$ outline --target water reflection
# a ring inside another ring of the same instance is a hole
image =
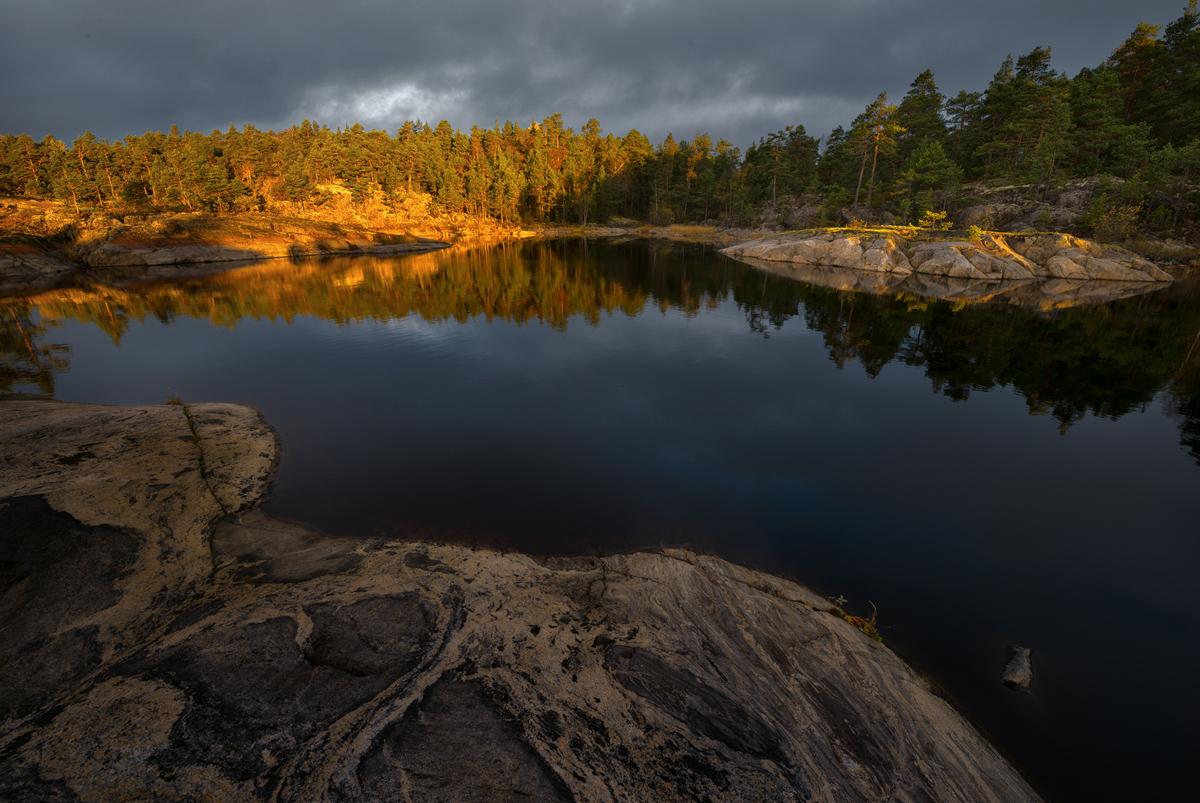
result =
[[[55,324],[54,320],[37,322],[33,319],[31,305],[19,302],[5,304],[0,315],[0,392],[18,386],[32,387],[44,394],[53,395],[55,388],[55,375],[68,369],[69,346],[47,342],[48,331]]]
[[[1131,283],[1061,282],[1034,292],[1026,285],[998,288],[945,287],[921,294],[891,286],[886,276],[831,268],[783,269],[766,262],[751,271],[706,249],[653,246],[641,242],[603,246],[565,242],[462,247],[400,258],[345,257],[319,260],[257,262],[242,267],[192,266],[165,282],[162,267],[90,270],[68,287],[2,301],[0,389],[31,385],[52,394],[55,374],[68,369],[67,347],[51,342],[54,322],[67,318],[96,325],[118,344],[132,320],[195,318],[228,328],[247,318],[289,322],[302,315],[344,323],[366,320],[389,321],[415,316],[428,321],[466,321],[478,317],[564,329],[573,321],[598,326],[604,317],[680,309],[691,316],[731,298],[744,312],[750,329],[766,338],[794,318],[821,335],[830,358],[840,368],[856,362],[873,378],[892,362],[922,367],[935,392],[963,401],[973,392],[1011,386],[1023,396],[1031,414],[1052,416],[1064,432],[1088,413],[1113,419],[1146,406],[1164,389],[1168,413],[1180,417],[1183,444],[1200,461],[1200,303],[1195,282],[1178,282],[1149,294]],[[1083,303],[1104,296],[1108,303]]]
[[[897,289],[873,294],[814,284],[744,266],[703,248],[637,243],[603,245],[559,242],[448,251],[400,258],[258,263],[222,273],[199,267],[178,282],[128,270],[89,273],[66,288],[0,301],[5,388],[56,390],[63,399],[132,405],[162,401],[170,387],[189,400],[229,400],[257,406],[280,431],[284,453],[270,503],[274,512],[341,534],[442,538],[534,552],[577,553],[689,543],[849,598],[857,615],[878,604],[886,638],[935,677],[1034,779],[1060,799],[1178,798],[1198,696],[1189,673],[1200,659],[1195,516],[1200,444],[1200,296],[1195,283],[1180,283],[1133,298],[1045,309],[1004,298],[940,300]],[[995,679],[1009,639],[1038,649],[1036,695],[1014,697]],[[1119,733],[1139,733],[1140,747],[1130,752]]]

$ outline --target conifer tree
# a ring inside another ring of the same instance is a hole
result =
[[[870,209],[875,174],[881,149],[887,152],[895,145],[897,137],[904,133],[904,128],[893,119],[898,107],[888,103],[887,95],[885,91],[873,102],[869,104],[863,114],[859,116],[850,135],[850,140],[855,151],[861,153],[862,159],[853,204],[857,206],[863,178],[868,159],[871,163],[871,173],[868,183],[867,208]]]
[[[945,97],[938,91],[932,71],[927,69],[917,76],[910,85],[910,89],[898,106],[895,117],[896,123],[904,129],[898,140],[899,157],[902,166],[917,147],[928,142],[941,142],[946,136],[946,127],[942,114]]]

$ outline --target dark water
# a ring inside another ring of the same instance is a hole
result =
[[[172,392],[189,401],[234,401],[257,406],[280,432],[284,455],[269,510],[335,534],[417,536],[537,552],[584,553],[684,544],[799,579],[868,616],[874,604],[887,642],[934,678],[1051,800],[1186,799],[1192,794],[1200,653],[1200,294],[1192,283],[1109,304],[1051,311],[842,293],[751,270],[701,247],[651,245],[642,241],[617,246],[564,242],[459,250],[411,257],[265,265],[175,284],[89,285],[0,302],[0,387],[51,391],[60,399],[125,404],[160,403]],[[1035,648],[1036,684],[1031,697],[1006,690],[997,680],[1010,641]]]

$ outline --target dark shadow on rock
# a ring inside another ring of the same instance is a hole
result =
[[[297,622],[285,616],[269,621],[202,631],[179,645],[161,653],[144,654],[120,666],[121,674],[144,675],[162,680],[184,691],[188,698],[186,709],[172,730],[171,747],[157,758],[163,766],[185,766],[198,760],[218,766],[236,780],[248,780],[271,774],[262,753],[265,749],[285,759],[301,744],[374,697],[415,664],[427,641],[421,633],[411,635],[408,653],[394,644],[390,654],[396,663],[387,666],[382,658],[370,667],[375,674],[352,674],[330,665],[313,665],[296,642]],[[343,639],[352,651],[369,652],[353,634]],[[325,653],[341,664],[354,664],[347,656],[336,657],[336,648],[325,648]]]
[[[4,632],[0,647],[0,718],[25,715],[45,705],[54,694],[70,690],[100,663],[103,650],[97,639],[97,626],[68,627],[71,623],[108,608],[120,599],[121,593],[115,584],[130,571],[136,558],[138,540],[120,528],[84,525],[68,514],[55,511],[40,497],[16,497],[0,502],[0,622]]]
[[[436,612],[430,610],[429,603],[417,593],[406,593],[397,596],[367,598],[339,608],[329,605],[319,605],[306,609],[313,622],[313,630],[305,648],[305,656],[314,664],[332,667],[354,676],[365,677],[392,670],[402,674],[414,668],[428,649],[436,623]]]
[[[0,799],[8,803],[73,803],[80,799],[62,780],[49,780],[41,777],[35,769],[29,765],[21,766],[6,766],[0,763]]]
[[[413,592],[396,596],[369,598],[340,607],[318,604],[306,609],[315,627],[303,646],[297,645],[297,622],[285,616],[251,624],[200,628],[176,646],[157,652],[145,652],[117,666],[117,674],[149,676],[171,684],[188,695],[187,708],[173,728],[170,747],[156,758],[163,767],[185,766],[198,760],[218,766],[236,780],[260,779],[267,787],[279,782],[262,755],[265,749],[283,760],[296,752],[298,745],[330,727],[332,723],[362,706],[417,666],[429,650],[437,623],[436,604]],[[200,605],[195,610],[199,622],[212,611]]]
[[[364,800],[419,800],[434,803],[504,803],[511,801],[573,801],[573,796],[537,753],[521,737],[517,726],[493,706],[484,690],[474,683],[444,678],[429,688],[421,701],[410,708],[403,719],[387,727],[360,762],[358,773]]]
[[[746,708],[730,697],[683,671],[670,666],[656,655],[644,649],[625,646],[613,646],[606,654],[605,663],[623,686],[638,695],[649,700],[670,715],[684,723],[695,733],[721,742],[734,750],[782,763],[785,759],[778,746],[785,741],[771,726],[752,716]]]
[[[323,536],[300,524],[274,518],[260,509],[256,508],[236,517],[231,517],[216,525],[211,541],[214,556],[219,568],[226,568],[238,579],[260,583],[278,583],[299,582],[325,575],[350,571],[362,561],[356,550],[365,544],[361,539],[339,539]]]

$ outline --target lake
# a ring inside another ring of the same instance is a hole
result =
[[[1181,799],[1192,794],[1200,639],[1200,287],[1194,280],[1118,301],[1057,309],[839,291],[747,267],[700,245],[565,240],[468,247],[406,257],[273,261],[166,283],[115,270],[59,290],[0,301],[0,389],[51,392],[62,400],[125,404],[226,401],[256,406],[281,435],[283,457],[267,510],[335,535],[429,538],[539,553],[607,553],[682,544],[798,580],[877,620],[885,641],[933,679],[1050,800]],[[1007,690],[998,679],[1010,642],[1034,648],[1035,685],[1031,696]]]

